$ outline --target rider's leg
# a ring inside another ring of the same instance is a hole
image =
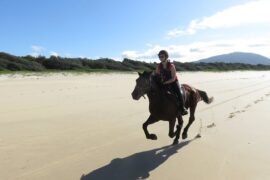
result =
[[[172,87],[173,91],[177,94],[180,105],[181,110],[182,114],[182,115],[186,115],[188,113],[185,107],[184,108],[184,103],[182,95],[180,88],[179,82],[178,81],[174,81],[176,82],[172,83]]]

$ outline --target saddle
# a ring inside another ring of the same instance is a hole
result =
[[[180,86],[181,93],[182,95],[184,104],[186,101],[186,93],[185,88],[181,85]]]
[[[181,85],[180,84],[180,89],[182,96],[184,104],[186,101],[186,93],[185,88]],[[175,96],[175,98],[178,98],[177,95],[172,89],[168,88],[165,90],[165,93],[171,95]],[[177,99],[177,103],[180,103],[178,101]]]

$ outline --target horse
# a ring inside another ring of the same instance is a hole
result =
[[[150,134],[147,129],[148,125],[155,123],[161,120],[169,122],[169,134],[168,134],[170,138],[175,138],[173,142],[174,145],[179,143],[180,134],[183,124],[183,120],[181,112],[176,95],[168,92],[168,90],[162,83],[160,76],[154,72],[149,72],[145,71],[142,73],[138,72],[139,77],[136,80],[136,85],[131,95],[134,100],[138,100],[146,94],[149,100],[149,109],[150,115],[146,121],[144,122],[142,127],[144,131],[146,138],[153,140],[157,140],[157,136],[154,134]],[[186,139],[188,136],[188,130],[191,125],[195,119],[195,112],[197,104],[201,100],[208,104],[212,102],[214,98],[212,97],[209,98],[206,92],[192,87],[186,84],[182,84],[181,88],[183,93],[184,105],[189,110],[190,114],[188,123],[184,129],[182,135],[182,139]],[[176,117],[178,121],[178,125],[176,126],[176,130],[174,133],[174,128],[176,121]]]

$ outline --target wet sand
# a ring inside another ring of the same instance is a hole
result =
[[[17,75],[0,75],[0,179],[7,180],[32,180],[36,179],[43,180],[63,179],[67,180],[118,179],[135,179],[144,178],[156,180],[171,179],[239,180],[270,179],[270,115],[269,111],[270,103],[270,72],[257,72],[250,71],[244,72],[210,73],[203,72],[183,73],[178,74],[182,83],[187,83],[199,89],[205,90],[210,96],[214,96],[215,100],[210,106],[200,102],[196,112],[196,119],[189,132],[189,137],[175,146],[170,146],[173,140],[168,137],[168,122],[161,122],[149,126],[149,131],[159,136],[157,141],[146,140],[141,124],[148,118],[148,100],[143,98],[135,102],[131,97],[131,93],[135,85],[136,73],[82,74],[64,73]],[[186,125],[189,116],[185,116],[184,120]],[[202,138],[195,138],[199,132]]]

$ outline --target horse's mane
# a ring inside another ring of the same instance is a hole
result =
[[[159,88],[161,88],[163,84],[162,85],[162,80],[161,75],[154,72],[154,73],[151,74],[151,77],[152,79],[156,84]]]
[[[144,71],[141,75],[145,78],[149,78],[156,84],[159,89],[163,89],[164,88],[164,84],[163,86],[161,75],[156,73],[155,71]]]

